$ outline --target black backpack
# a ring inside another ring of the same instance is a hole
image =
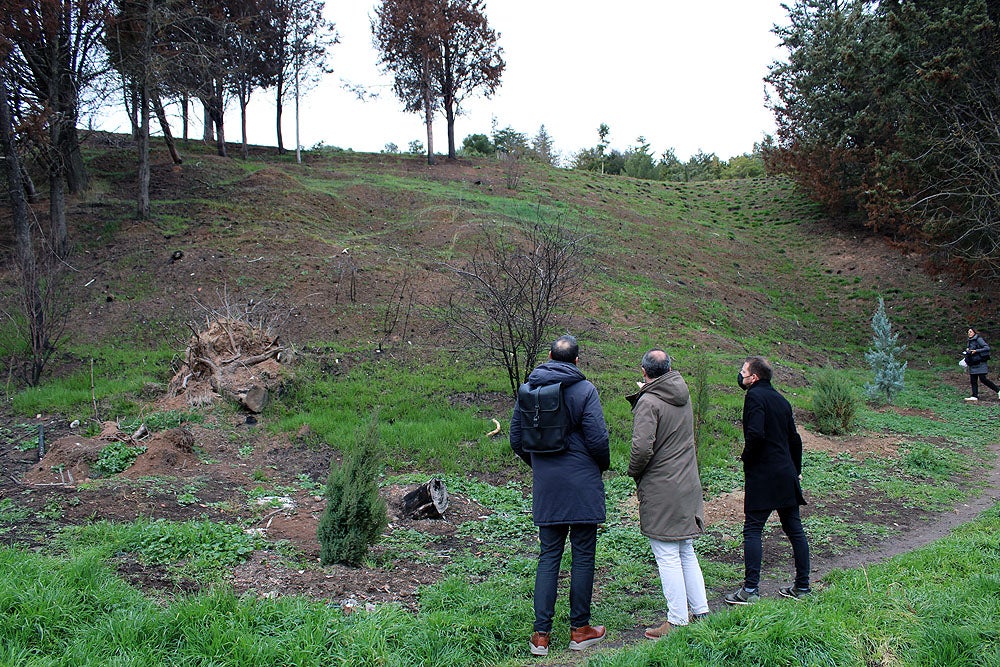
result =
[[[562,385],[558,383],[533,388],[530,384],[524,383],[519,387],[517,400],[521,419],[522,449],[526,452],[541,454],[554,454],[564,452],[567,447],[565,437],[569,430],[569,415],[562,396]]]

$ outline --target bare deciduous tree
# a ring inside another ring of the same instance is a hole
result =
[[[459,265],[445,265],[455,279],[456,289],[450,294],[444,317],[449,326],[488,352],[496,363],[507,370],[512,395],[534,367],[542,347],[559,326],[562,317],[573,306],[588,272],[588,267],[584,260],[588,250],[583,237],[575,234],[560,224],[527,224],[511,225],[483,223],[476,247],[467,261]]]
[[[934,117],[937,131],[924,137],[926,151],[922,156],[922,189],[911,197],[911,207],[926,220],[925,226],[935,239],[944,239],[951,253],[1000,273],[1000,202],[996,196],[1000,189],[1000,156],[997,151],[1000,134],[1000,79],[995,72],[973,70],[966,73],[960,93],[952,95],[923,95],[915,101],[929,119]]]
[[[55,350],[65,328],[67,311],[65,299],[61,299],[62,261],[52,252],[43,252],[40,258],[36,253],[35,230],[30,221],[22,178],[22,166],[14,139],[14,133],[6,72],[0,67],[0,146],[3,155],[2,170],[8,189],[15,234],[16,278],[18,285],[20,316],[14,320],[23,322],[30,355],[24,377],[32,387],[37,384],[48,361]],[[6,56],[5,49],[0,47],[0,56]]]
[[[330,72],[327,65],[328,49],[340,41],[334,23],[325,20],[322,15],[326,3],[322,0],[276,0],[276,28],[279,38],[277,57],[277,74],[275,83],[276,105],[277,145],[279,152],[284,152],[282,125],[283,102],[290,95],[294,97],[296,114],[296,151],[299,162],[299,102],[303,91],[318,80],[318,74]]]

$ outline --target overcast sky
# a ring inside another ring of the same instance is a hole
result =
[[[498,32],[507,65],[499,91],[489,100],[478,96],[466,102],[463,115],[456,119],[456,143],[472,133],[490,134],[493,117],[501,129],[508,126],[533,137],[543,123],[564,160],[580,149],[597,145],[599,124],[609,125],[611,147],[625,150],[642,134],[656,155],[671,147],[683,161],[700,149],[725,159],[752,150],[753,144],[774,131],[773,117],[765,107],[764,77],[771,62],[785,57],[771,28],[787,20],[778,0],[485,0],[488,23]],[[381,151],[389,141],[404,150],[413,139],[426,140],[421,116],[405,113],[391,90],[391,79],[378,71],[369,22],[377,3],[373,0],[327,0],[327,18],[336,22],[341,41],[332,51],[333,73],[302,99],[301,144],[308,149],[318,142],[359,151]],[[273,95],[258,92],[251,102],[249,141],[255,144],[276,144]],[[227,115],[227,140],[240,141],[238,105],[233,101]],[[435,152],[447,151],[446,122],[440,115],[434,120]],[[292,104],[285,108],[284,141],[287,148],[296,145]],[[376,100],[360,101],[341,85],[345,80],[379,94]]]

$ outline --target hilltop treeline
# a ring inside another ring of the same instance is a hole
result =
[[[775,92],[771,104],[777,123],[776,140],[763,151],[770,170],[787,172],[831,213],[850,223],[861,223],[905,241],[929,242],[941,248],[949,260],[963,259],[971,270],[1000,271],[1000,160],[996,113],[1000,106],[1000,4],[983,0],[928,0],[914,3],[900,0],[798,0],[789,6],[789,25],[774,29],[789,52],[787,61],[775,63],[766,79]]]

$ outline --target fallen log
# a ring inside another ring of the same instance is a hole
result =
[[[402,512],[407,516],[413,519],[421,519],[425,518],[436,519],[441,519],[449,504],[447,492],[443,481],[435,478],[407,493],[402,500]]]

